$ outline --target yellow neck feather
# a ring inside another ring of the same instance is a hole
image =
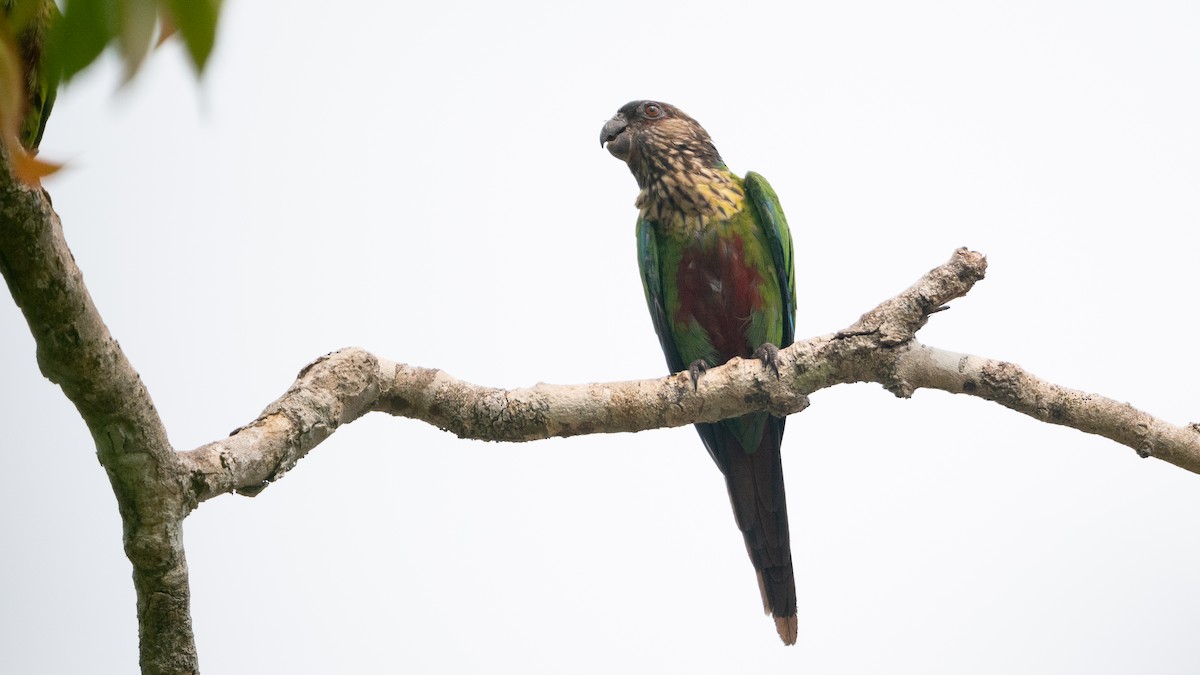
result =
[[[740,179],[726,169],[704,168],[699,170],[667,172],[648,182],[639,193],[636,203],[642,219],[654,221],[671,230],[680,229],[686,231],[702,230],[710,221],[728,218],[742,209],[746,200]]]

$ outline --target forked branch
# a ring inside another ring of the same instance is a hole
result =
[[[304,368],[290,388],[255,419],[226,438],[186,452],[174,452],[141,379],[106,328],[85,287],[45,193],[19,185],[8,174],[0,175],[0,269],[35,338],[42,374],[61,386],[92,432],[100,459],[116,494],[124,525],[126,553],[135,569],[142,673],[193,673],[198,669],[189,611],[189,593],[181,530],[182,521],[199,502],[231,491],[252,496],[283,475],[338,427],[372,411],[419,419],[463,437],[499,441],[526,441],[558,436],[635,431],[713,421],[764,409],[781,416],[804,410],[810,393],[836,384],[875,381],[902,398],[923,387],[982,397],[1044,421],[1104,436],[1133,448],[1144,457],[1155,457],[1200,474],[1200,429],[1172,425],[1126,404],[1044,382],[1012,364],[939,350],[916,342],[914,334],[947,303],[966,294],[986,273],[985,257],[962,248],[898,296],[880,304],[842,332],[799,341],[778,354],[779,377],[755,360],[737,359],[706,372],[695,388],[685,372],[659,379],[579,385],[546,385],[507,390],[479,386],[454,378],[443,371],[392,362],[355,347],[323,356]]]
[[[800,341],[780,352],[778,379],[755,360],[738,359],[707,371],[694,389],[686,372],[659,379],[579,385],[547,385],[507,390],[473,385],[439,370],[395,363],[354,347],[329,354],[306,366],[288,391],[256,419],[227,438],[181,454],[198,502],[231,491],[253,495],[283,474],[338,427],[372,411],[419,419],[466,438],[496,441],[526,441],[579,434],[628,432],[714,421],[760,409],[786,416],[806,408],[809,393],[837,384],[875,381],[902,398],[923,387],[982,397],[1044,421],[1101,435],[1194,472],[1200,472],[1200,435],[1195,428],[1174,426],[1119,402],[1047,383],[1009,363],[944,351],[918,343],[913,335],[951,300],[963,296],[985,275],[986,259],[980,254],[959,248],[949,261],[927,273],[908,289],[870,311],[843,332]]]

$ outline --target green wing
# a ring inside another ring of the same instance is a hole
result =
[[[744,180],[748,200],[753,207],[766,236],[773,264],[775,268],[783,305],[783,339],[779,347],[786,347],[794,341],[796,300],[794,274],[794,260],[792,239],[786,219],[776,194],[765,178],[754,172],[748,172]]]
[[[643,219],[639,219],[636,228],[638,259],[646,301],[651,315],[653,325],[669,367],[672,373],[684,370],[686,366],[683,362],[673,336],[666,308],[658,250],[657,240],[654,223]]]
[[[14,23],[5,26],[18,29],[15,36],[25,74],[26,101],[20,136],[21,143],[28,150],[36,150],[40,142],[54,103],[60,74],[47,60],[46,50],[49,31],[62,16],[53,0],[24,0],[18,3],[11,0],[0,0],[5,16]]]

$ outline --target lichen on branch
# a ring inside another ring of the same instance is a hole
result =
[[[253,495],[283,474],[339,426],[372,411],[422,420],[464,438],[494,441],[527,441],[584,434],[630,432],[719,420],[763,409],[784,416],[804,410],[811,392],[842,383],[874,382],[905,398],[918,388],[932,388],[986,398],[1039,419],[1102,435],[1187,469],[1200,473],[1200,435],[1188,427],[1177,427],[1109,399],[1048,384],[1009,364],[946,352],[916,342],[914,334],[951,301],[965,295],[986,274],[986,257],[963,247],[900,294],[870,310],[843,332],[801,340],[779,352],[779,378],[754,359],[736,359],[705,372],[695,387],[686,372],[651,380],[569,385],[539,384],[529,388],[501,389],[471,384],[440,370],[392,362],[355,347],[325,355],[304,368],[288,391],[252,422],[227,438],[181,454],[199,501],[232,491]],[[961,364],[981,364],[979,374],[970,376]]]
[[[897,296],[876,306],[843,331],[799,341],[778,353],[778,375],[754,359],[736,359],[706,371],[695,385],[687,373],[634,381],[502,389],[467,383],[441,370],[393,362],[355,347],[324,355],[303,368],[290,388],[252,421],[224,438],[186,452],[174,452],[145,385],[103,322],[84,285],[45,192],[19,184],[9,172],[0,176],[0,269],[35,338],[41,372],[61,387],[88,425],[118,501],[137,592],[142,672],[147,673],[193,673],[199,670],[190,617],[187,572],[182,539],[182,520],[202,501],[231,492],[252,496],[285,475],[298,461],[340,427],[372,412],[419,419],[462,437],[494,441],[524,441],[584,434],[630,432],[719,420],[756,411],[787,415],[803,411],[812,392],[842,383],[875,382],[904,398],[923,387],[980,397],[1038,419],[1102,436],[1200,474],[1200,432],[1196,426],[1175,426],[1112,399],[1047,383],[1011,363],[941,350],[919,343],[914,335],[949,302],[966,294],[987,272],[983,255],[962,248]]]

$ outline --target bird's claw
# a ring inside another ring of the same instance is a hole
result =
[[[770,368],[778,379],[780,375],[778,360],[779,348],[770,342],[762,344],[751,356],[761,361],[764,367]]]
[[[709,367],[706,361],[699,359],[694,361],[689,365],[688,369],[692,382],[694,391],[698,389],[698,382],[701,376]]]

